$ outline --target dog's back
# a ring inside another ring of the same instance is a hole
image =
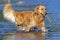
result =
[[[33,14],[33,12],[31,11],[25,11],[21,12],[16,12],[14,13],[16,22],[18,23],[16,24],[21,24],[25,22],[27,22],[29,25],[30,20],[31,22],[31,18]]]

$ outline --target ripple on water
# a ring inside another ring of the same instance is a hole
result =
[[[9,39],[9,40],[60,40],[60,27],[59,27],[60,25],[55,25],[56,26],[46,27],[49,31],[46,33],[46,36],[45,33],[43,34],[41,32],[39,33],[37,32],[36,33],[22,33],[20,34],[21,33],[17,34],[16,32],[15,33],[12,30],[16,30],[16,26],[13,24],[9,22],[0,22],[0,27],[2,27],[2,28],[0,28],[0,32],[1,34],[0,34],[0,38],[1,40],[6,39],[7,40]],[[7,31],[6,33],[9,35],[5,35],[5,31]],[[10,32],[10,30],[13,32]],[[14,28],[15,28],[15,29]],[[8,31],[7,30],[8,30]],[[8,32],[8,33],[7,32]]]
[[[54,32],[50,32],[46,33],[46,40],[60,40],[60,32],[56,32],[58,31]]]

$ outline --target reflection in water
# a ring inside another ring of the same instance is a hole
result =
[[[46,40],[60,40],[60,32],[56,31],[57,32],[50,32],[46,33],[46,37],[45,35]]]
[[[39,34],[39,32],[35,32],[25,33],[20,32],[19,34],[19,32],[15,33],[17,32],[11,33],[11,31],[9,35],[9,33],[5,34],[0,34],[0,40],[60,40],[60,32],[56,32],[58,31],[54,32],[50,32],[44,33],[40,32]]]
[[[41,33],[17,33],[12,35],[12,34],[4,36],[6,37],[6,40],[44,40],[45,38],[45,33],[39,32]]]

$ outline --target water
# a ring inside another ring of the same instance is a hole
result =
[[[46,28],[49,31],[45,33],[42,33],[42,32],[38,32],[36,30],[34,32],[28,32],[28,33],[25,33],[25,32],[17,32],[17,28],[15,24],[4,20],[4,21],[0,21],[0,40],[60,40],[60,21],[59,21],[59,15],[58,15],[59,13],[56,14],[56,13],[52,13],[50,14],[50,13],[48,13],[49,16],[52,19],[52,23],[49,23],[48,19],[47,18],[45,18],[45,25],[46,25]],[[57,16],[56,15],[57,15]],[[50,16],[51,16],[51,17]],[[54,16],[54,17],[53,16]],[[55,17],[56,16],[56,17]],[[2,18],[1,18],[2,19]]]
[[[0,34],[0,40],[60,40],[60,32],[49,32],[45,33],[39,32],[32,32],[26,33],[22,33],[16,32],[18,33],[14,32],[12,33],[11,31],[10,33]]]
[[[45,33],[41,32],[35,32],[37,31],[31,32],[27,32],[29,33],[24,32],[20,32],[16,31],[17,29],[16,30],[16,25],[12,23],[8,22],[0,22],[0,28],[1,26],[0,31],[0,40],[60,40],[60,27],[57,25],[50,27],[52,26],[47,27],[49,26],[46,26],[46,29],[50,30],[49,31]]]
[[[48,1],[40,0],[36,0],[38,1],[32,0],[34,1],[30,0],[32,1],[25,0],[27,1],[21,0],[22,1],[26,3],[27,4],[22,5],[18,6],[20,5],[15,5],[13,1],[14,0],[12,0],[13,8],[13,9],[18,11],[27,10],[34,10],[34,7],[40,4],[42,4],[46,6],[47,7],[47,11],[48,15],[50,18],[52,22],[53,23],[49,23],[48,19],[46,17],[45,20],[45,26],[48,31],[49,32],[44,33],[40,32],[37,32],[36,30],[33,32],[27,32],[29,33],[22,32],[18,32],[16,31],[17,29],[16,25],[13,23],[6,21],[3,17],[1,11],[0,14],[0,40],[60,40],[60,10],[59,6],[60,8],[59,4],[60,6],[60,1],[58,0],[48,0],[50,1],[46,0]],[[0,10],[3,10],[3,7],[5,6],[0,6]],[[19,1],[14,1],[16,2],[20,1],[18,0]]]

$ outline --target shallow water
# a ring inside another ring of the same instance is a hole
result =
[[[53,23],[49,23],[49,22],[47,18],[45,18],[45,26],[48,31],[49,32],[44,33],[40,32],[37,32],[41,30],[39,29],[37,30],[36,28],[35,31],[27,33],[22,32],[18,32],[16,31],[17,29],[16,25],[13,23],[6,21],[0,21],[0,40],[60,40],[60,18],[59,20],[60,16],[59,18],[59,13],[55,14],[57,13],[50,13],[52,14],[48,13],[48,16],[51,18],[52,22]],[[53,16],[54,16],[54,17],[53,18]],[[55,18],[55,16],[56,16],[56,17]]]
[[[36,30],[33,32],[26,33],[22,32],[18,32],[16,31],[17,29],[16,25],[13,23],[6,21],[0,21],[0,40],[60,40],[60,20],[59,13],[55,14],[57,13],[52,13],[50,14],[49,12],[48,14],[52,21],[52,23],[49,23],[48,19],[46,17],[45,20],[45,25],[47,26],[45,26],[48,31],[49,32],[44,33],[40,32],[37,31],[39,30]],[[54,17],[53,18],[53,16],[54,16]],[[55,16],[56,16],[56,17],[55,18]]]
[[[40,32],[41,31],[37,32],[38,30],[37,31],[36,30],[31,32],[26,33],[26,32],[18,32],[15,24],[9,22],[4,22],[2,21],[2,22],[0,22],[0,40],[60,40],[60,28],[59,25],[55,24],[54,25],[49,24],[50,26],[46,25],[46,29],[48,30],[48,32],[44,33],[43,32]],[[47,23],[46,24],[47,24]],[[54,25],[55,25],[55,26]]]
[[[37,29],[33,32],[29,32],[27,33],[23,32],[19,32],[15,31],[17,30],[17,28],[15,24],[4,20],[1,13],[0,14],[0,40],[60,40],[60,7],[59,9],[60,5],[59,7],[60,1],[56,0],[48,0],[50,1],[39,0],[35,1],[35,0],[34,1],[30,0],[32,1],[25,0],[21,0],[22,1],[26,3],[27,4],[22,5],[18,6],[20,5],[15,5],[13,1],[12,4],[16,6],[13,6],[14,11],[15,10],[20,10],[18,11],[25,10],[33,10],[36,5],[38,5],[42,4],[46,6],[47,7],[47,11],[48,15],[50,18],[52,22],[50,24],[47,18],[45,18],[45,26],[48,31],[49,32],[44,33],[40,32],[37,32],[41,30],[39,28],[37,31]],[[3,10],[3,7],[5,6],[0,6],[0,10]],[[19,0],[17,0],[19,1],[21,1]],[[39,1],[40,1],[40,2],[39,3]],[[56,10],[55,11],[55,9],[56,9]]]
[[[22,33],[16,32],[18,33],[14,32],[13,33],[9,32],[11,33],[0,34],[0,40],[60,40],[60,32],[49,32],[45,33],[39,32],[34,32],[26,33]]]

